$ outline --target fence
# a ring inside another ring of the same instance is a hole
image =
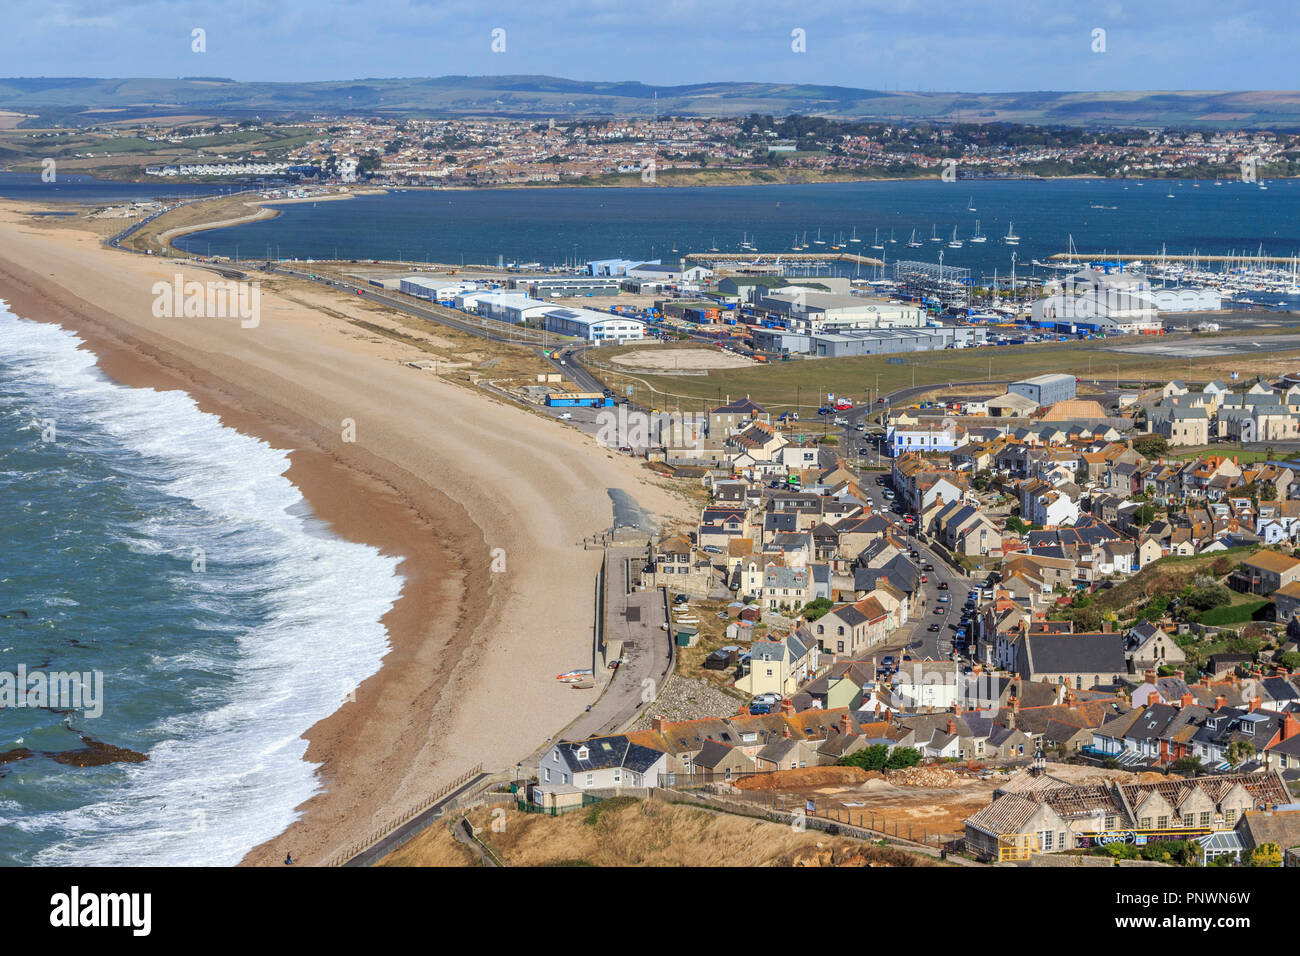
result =
[[[423,829],[431,819],[440,814],[442,808],[436,806],[450,795],[463,788],[476,778],[482,775],[482,765],[479,764],[443,787],[384,826],[375,830],[365,839],[349,845],[326,860],[322,865],[328,867],[344,866],[350,864],[365,865],[377,858],[378,845],[390,838],[401,828],[407,827],[407,831],[398,836],[402,837],[382,849],[387,852]],[[429,820],[416,820],[427,813]]]

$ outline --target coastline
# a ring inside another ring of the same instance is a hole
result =
[[[290,451],[289,478],[332,532],[401,558],[402,596],[384,618],[391,646],[379,670],[358,688],[354,700],[307,730],[307,760],[317,765],[322,791],[299,807],[301,817],[280,836],[248,851],[245,864],[279,864],[287,851],[306,864],[318,863],[406,810],[444,782],[476,764],[504,768],[526,755],[583,709],[591,695],[556,684],[552,677],[590,649],[590,592],[599,552],[583,552],[580,539],[609,525],[606,487],[621,486],[654,511],[673,510],[672,500],[634,473],[630,464],[594,453],[588,438],[433,377],[411,378],[400,343],[368,341],[319,312],[263,292],[263,335],[219,319],[169,325],[149,314],[149,286],[186,266],[105,250],[90,232],[36,230],[7,204],[0,214],[0,287],[17,315],[58,324],[79,334],[105,374],[127,386],[182,389],[226,425]],[[346,416],[358,421],[358,441],[341,444],[336,424]],[[510,557],[509,574],[490,574],[490,554],[499,545]],[[365,305],[330,301],[339,308],[362,309]]]

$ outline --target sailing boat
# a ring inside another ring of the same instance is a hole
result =
[[[1018,245],[1020,237],[1014,233],[1014,222],[1009,222],[1008,234],[1004,238],[1004,243],[1010,245]]]
[[[719,250],[716,244],[716,237],[714,237],[712,241],[711,249],[708,251],[713,252],[718,252]]]
[[[879,236],[879,232],[878,227],[875,231],[875,239],[871,247],[872,249],[879,250],[884,250],[884,245],[880,241]]]
[[[891,244],[895,244],[898,242],[894,236],[894,230],[891,228],[889,243]]]
[[[801,249],[807,249],[809,248],[806,231],[805,230],[802,236],[802,240]]]
[[[940,242],[943,240],[937,234],[937,226],[932,224],[932,235],[929,241],[934,242]]]
[[[800,242],[798,233],[796,233],[793,241],[792,250],[797,252],[802,248]]]
[[[856,244],[862,242],[856,235],[856,225],[853,230],[853,235],[848,242]]]
[[[952,238],[946,245],[950,248],[959,249],[963,247],[963,241],[957,237],[958,226],[954,226]]]
[[[968,211],[975,212],[976,208],[973,204],[973,195],[968,200]]]
[[[916,237],[916,229],[914,228],[911,233],[911,236],[906,246],[913,248],[918,248],[922,247],[924,243]]]
[[[980,221],[976,220],[974,235],[971,237],[970,242],[973,244],[982,244],[986,242],[986,237],[980,233]]]
[[[820,234],[820,227],[817,232],[817,237],[814,241],[814,244],[821,245],[825,245],[825,242],[821,239]]]

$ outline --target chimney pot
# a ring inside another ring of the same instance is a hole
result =
[[[1262,702],[1260,697],[1256,696],[1249,701],[1249,712],[1253,712],[1257,710],[1261,707]]]
[[[665,716],[661,715],[657,715],[652,718],[652,730],[659,732],[663,732],[667,730],[668,722]]]
[[[1216,711],[1226,706],[1227,700],[1226,696],[1220,694],[1216,696],[1214,702]]]

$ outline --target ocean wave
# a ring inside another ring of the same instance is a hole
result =
[[[55,419],[63,453],[128,458],[121,473],[178,506],[147,514],[109,533],[114,546],[169,565],[161,576],[174,593],[175,646],[156,648],[141,659],[158,672],[122,681],[134,713],[148,714],[147,728],[157,739],[145,763],[115,766],[111,773],[86,776],[86,800],[68,807],[68,778],[49,782],[64,797],[58,810],[17,812],[6,801],[4,823],[36,838],[33,862],[52,865],[226,865],[238,862],[250,848],[280,833],[300,815],[295,809],[320,790],[315,766],[306,762],[304,731],[339,708],[350,692],[378,669],[390,643],[381,619],[398,599],[402,585],[397,559],[368,546],[321,534],[300,493],[287,479],[288,454],[224,426],[183,392],[121,387],[104,376],[74,333],[17,317],[0,301],[0,350],[9,396],[17,396],[33,419]],[[160,713],[148,688],[183,679],[192,705]],[[185,614],[214,615],[236,606],[248,624],[238,628],[184,623]],[[237,654],[209,653],[202,643],[226,636]],[[76,605],[72,598],[59,597],[49,603]]]

